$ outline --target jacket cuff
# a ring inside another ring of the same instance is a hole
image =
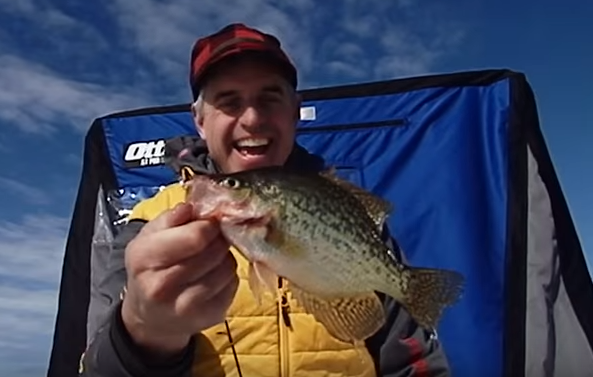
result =
[[[189,376],[194,358],[195,344],[195,338],[192,337],[189,344],[183,352],[173,357],[163,360],[157,360],[138,346],[134,342],[125,327],[121,315],[121,302],[113,312],[111,320],[113,325],[110,328],[110,336],[113,348],[125,370],[132,376],[161,377],[182,377]]]

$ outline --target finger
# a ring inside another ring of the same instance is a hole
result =
[[[234,259],[228,248],[225,241],[219,237],[208,247],[208,252],[196,255],[166,269],[156,272],[152,277],[157,283],[156,292],[159,298],[163,298],[178,295],[185,288],[203,277],[219,266],[227,258]]]
[[[188,314],[196,310],[203,310],[209,305],[208,301],[213,301],[221,292],[236,290],[239,281],[236,271],[236,261],[230,254],[222,263],[194,283],[185,287],[179,296],[177,302],[177,309],[179,313]]]
[[[154,219],[150,221],[142,228],[141,233],[151,233],[181,225],[186,223],[194,219],[193,207],[191,204],[182,202],[177,204],[174,208],[165,211]]]
[[[181,314],[191,318],[200,318],[200,324],[203,330],[224,321],[228,309],[231,305],[236,295],[238,288],[239,282],[238,278],[233,278],[214,296],[204,302],[200,302],[196,305],[191,306],[186,309],[184,308],[180,308],[187,310]]]
[[[157,233],[148,234],[136,239],[134,243],[130,248],[130,259],[136,259],[133,263],[136,267],[142,270],[147,269],[158,269],[167,268],[179,263],[184,260],[208,250],[210,245],[214,239],[218,238],[223,239],[220,235],[220,229],[217,223],[206,220],[197,220],[172,228],[162,230]],[[228,250],[229,245],[228,243],[225,245]]]
[[[193,285],[197,283],[202,282],[207,285],[212,282],[216,284],[218,277],[221,273],[230,272],[228,273],[236,274],[237,262],[235,258],[231,252],[228,249],[223,252],[221,249],[217,254],[222,255],[220,262],[212,266],[210,269],[198,272],[194,271],[193,277],[189,277],[186,283],[186,287]]]

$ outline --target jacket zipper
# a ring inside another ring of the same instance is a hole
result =
[[[406,119],[401,118],[397,119],[393,119],[381,121],[371,122],[363,122],[347,124],[336,124],[317,127],[304,127],[296,129],[298,134],[305,133],[330,132],[333,131],[356,130],[361,130],[374,128],[393,127],[400,127],[405,125],[409,122]]]
[[[289,308],[287,295],[283,288],[283,279],[279,277],[278,282],[279,289],[282,292],[281,299],[278,303],[279,320],[280,340],[280,376],[285,377],[289,377],[289,357],[290,353],[288,335],[288,330],[291,326],[289,314],[290,309]]]

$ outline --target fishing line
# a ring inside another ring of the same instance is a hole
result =
[[[235,347],[230,330],[229,323],[228,325],[228,320],[225,320],[225,324],[229,341],[230,342],[235,361],[238,371],[239,377],[242,377],[242,374],[237,354],[235,348]]]

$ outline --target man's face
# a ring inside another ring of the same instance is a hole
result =
[[[201,128],[203,137],[206,141],[211,155],[223,172],[230,173],[260,167],[284,164],[292,150],[295,136],[295,127],[298,117],[300,104],[296,95],[276,70],[269,66],[257,61],[236,61],[219,69],[208,81],[204,94],[203,116],[201,122],[197,122],[197,127]]]

